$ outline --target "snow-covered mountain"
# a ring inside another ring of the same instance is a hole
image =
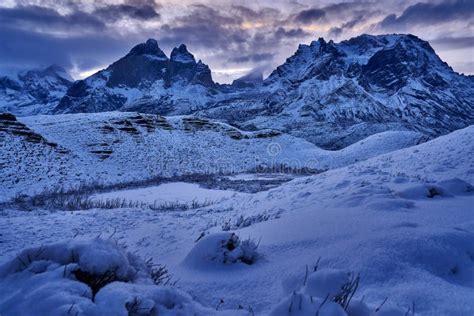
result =
[[[53,65],[46,68],[24,71],[10,71],[4,74],[0,74],[0,112],[11,112],[18,115],[32,115],[40,113],[47,113],[53,110],[71,85],[73,80],[64,69],[56,65]]]
[[[418,131],[432,138],[474,123],[474,82],[472,77],[458,74],[439,58],[428,43],[412,35],[393,34],[376,36],[362,35],[340,43],[328,42],[321,38],[308,45],[300,45],[297,51],[263,81],[259,73],[255,72],[236,80],[232,84],[221,85],[214,82],[209,67],[201,61],[197,61],[184,45],[174,48],[169,57],[160,49],[156,40],[151,39],[134,47],[127,55],[92,76],[74,83],[53,110],[51,106],[65,90],[46,89],[57,98],[40,103],[23,90],[14,90],[12,83],[3,84],[5,91],[16,91],[3,108],[19,114],[39,113],[50,114],[119,111],[129,111],[167,115],[192,114],[201,117],[223,121],[246,130],[272,128],[307,140],[321,147],[329,149],[340,149],[373,134],[386,131]],[[30,105],[26,113],[17,103]],[[28,81],[50,82],[32,78]]]
[[[255,126],[261,128],[271,126],[308,140],[326,148],[340,148],[377,132],[388,130],[416,130],[430,136],[437,136],[474,123],[474,84],[471,78],[455,72],[439,58],[428,43],[412,35],[387,35],[375,36],[363,35],[340,43],[328,42],[321,38],[308,45],[301,45],[293,56],[271,73],[257,93],[247,93],[215,103],[212,107],[199,113],[204,116],[222,119],[245,126]]]
[[[99,112],[119,110],[124,111],[138,111],[147,113],[168,114],[188,114],[202,106],[207,102],[209,97],[216,93],[216,85],[213,81],[209,67],[200,61],[196,62],[195,58],[187,49],[185,45],[174,48],[169,59],[159,47],[156,40],[150,39],[145,43],[137,45],[125,56],[112,64],[107,68],[83,80],[76,81],[68,91],[54,111],[54,113],[70,113]]]

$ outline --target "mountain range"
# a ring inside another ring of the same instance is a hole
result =
[[[191,54],[185,45],[174,48],[169,57],[160,49],[156,40],[151,39],[132,48],[129,53],[106,68],[85,79],[73,82],[57,67],[23,73],[16,78],[0,77],[0,109],[19,115],[83,113],[114,111],[138,112],[165,115],[192,115],[223,121],[244,130],[275,129],[307,140],[325,149],[340,149],[373,134],[391,130],[419,132],[429,137],[435,137],[474,123],[474,81],[472,77],[459,74],[439,58],[429,43],[411,35],[392,34],[379,36],[363,35],[338,43],[328,42],[321,38],[306,45],[300,45],[295,53],[263,80],[261,74],[250,74],[225,86],[213,81],[210,68]]]

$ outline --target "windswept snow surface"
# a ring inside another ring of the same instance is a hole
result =
[[[142,180],[157,177],[171,177],[175,175],[257,172],[261,167],[271,169],[283,165],[298,169],[305,168],[324,170],[342,166],[370,158],[376,155],[417,144],[424,139],[420,133],[403,131],[379,133],[339,151],[326,151],[302,139],[270,130],[263,130],[252,132],[244,131],[220,122],[190,117],[165,117],[134,113],[108,112],[106,113],[23,117],[18,119],[34,132],[42,136],[50,142],[57,144],[57,148],[25,142],[22,137],[0,130],[0,160],[3,169],[0,175],[0,200],[14,197],[16,193],[33,194],[53,186],[72,186],[82,183],[116,184]]]
[[[155,262],[166,264],[175,278],[179,279],[178,288],[188,293],[204,306],[216,307],[223,298],[222,309],[236,309],[239,304],[262,315],[287,311],[292,301],[314,312],[306,297],[294,298],[291,293],[305,293],[304,283],[306,264],[310,270],[321,256],[319,267],[360,273],[360,283],[352,308],[360,310],[359,301],[362,297],[373,315],[403,315],[414,304],[418,315],[472,315],[474,311],[474,218],[473,214],[474,196],[474,143],[474,125],[420,145],[377,156],[371,159],[309,177],[296,179],[270,191],[237,196],[206,208],[177,212],[161,212],[143,209],[96,210],[72,212],[34,210],[30,212],[2,210],[0,220],[2,250],[0,262],[9,262],[20,249],[46,244],[73,237],[80,238],[110,235],[144,258],[153,257]],[[257,260],[252,264],[225,264],[204,268],[191,259],[196,240],[203,240],[207,234],[221,233],[223,230],[236,233],[240,240],[252,239],[259,245]],[[378,314],[373,311],[388,297]]]

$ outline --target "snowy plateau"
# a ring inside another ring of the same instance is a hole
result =
[[[0,75],[0,315],[194,315],[351,316],[474,315],[474,77],[455,73],[426,42],[412,35],[364,35],[338,43],[321,39],[299,47],[294,55],[265,78],[253,73],[225,85],[213,81],[210,68],[181,45],[167,56],[153,39],[134,47],[123,58],[84,80],[75,81],[59,66]]]

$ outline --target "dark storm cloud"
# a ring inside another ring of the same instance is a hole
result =
[[[286,29],[282,27],[279,27],[274,34],[276,39],[279,40],[285,38],[300,38],[311,35],[309,33],[300,28]]]
[[[76,66],[81,71],[108,64],[125,54],[133,46],[149,37],[156,38],[163,49],[168,50],[182,43],[187,44],[196,57],[205,56],[203,61],[209,63],[212,68],[233,68],[239,69],[261,67],[270,70],[292,53],[297,45],[321,36],[336,37],[341,40],[362,33],[417,32],[422,23],[426,29],[434,30],[427,39],[432,39],[437,48],[448,50],[470,48],[474,46],[470,31],[473,25],[474,1],[460,0],[430,2],[423,0],[408,0],[393,2],[327,0],[325,6],[315,6],[312,0],[287,1],[256,1],[250,5],[236,5],[234,1],[219,2],[208,0],[200,0],[198,4],[185,5],[166,0],[162,0],[162,6],[153,0],[15,0],[16,6],[7,8],[0,0],[0,66],[15,64],[28,66],[38,64],[56,63],[67,67]],[[429,27],[445,23],[446,28],[442,36],[437,29]]]
[[[151,1],[129,1],[121,5],[104,5],[94,8],[89,12],[83,11],[78,2],[66,1],[60,3],[69,10],[62,14],[52,7],[32,5],[26,0],[22,4],[11,8],[0,7],[0,67],[15,65],[21,65],[25,67],[31,67],[39,65],[58,64],[68,68],[75,66],[81,69],[89,69],[103,65],[105,59],[111,62],[111,57],[115,58],[126,52],[129,48],[131,42],[135,44],[133,39],[131,40],[117,34],[109,24],[109,23],[125,18],[141,20],[158,19],[160,14],[154,9],[159,7]],[[36,3],[47,5],[49,1],[36,1]]]
[[[428,3],[420,2],[406,8],[400,16],[393,14],[387,16],[380,24],[381,27],[388,29],[401,28],[405,28],[410,26],[423,24],[426,25],[442,23],[466,19],[472,19],[474,16],[474,1],[470,0],[456,0],[454,1],[446,1],[438,3]]]
[[[160,14],[156,11],[154,6],[148,4],[140,5],[120,4],[122,5],[110,5],[99,8],[95,10],[93,14],[98,16],[102,19],[109,21],[116,21],[122,18],[128,18],[140,20],[147,20],[159,18]]]
[[[19,6],[12,8],[0,8],[0,26],[28,29],[32,31],[36,28],[46,28],[52,30],[69,30],[73,28],[89,29],[96,30],[101,30],[105,28],[105,24],[103,22],[93,15],[78,11],[70,14],[62,15],[53,9],[32,5],[25,6]]]
[[[26,30],[16,29],[4,26],[1,33],[0,48],[0,67],[16,65],[22,65],[26,67],[34,67],[40,65],[46,66],[55,63],[68,68],[72,67],[73,63],[86,69],[94,68],[102,64],[101,60],[107,60],[112,56],[117,57],[124,53],[123,48],[128,44],[122,39],[98,35],[92,37],[87,35],[68,38],[63,38],[51,36],[44,34],[30,32]]]
[[[334,27],[330,29],[329,34],[331,36],[337,37],[344,33],[346,31],[351,29],[362,22],[366,21],[366,17],[362,15],[360,15],[338,27]]]
[[[295,17],[295,21],[304,24],[310,24],[321,19],[322,18],[326,15],[326,13],[323,9],[311,8],[313,9],[304,10],[298,13]]]
[[[468,36],[466,37],[441,37],[431,41],[432,44],[438,47],[448,49],[455,49],[474,48],[474,36]]]

